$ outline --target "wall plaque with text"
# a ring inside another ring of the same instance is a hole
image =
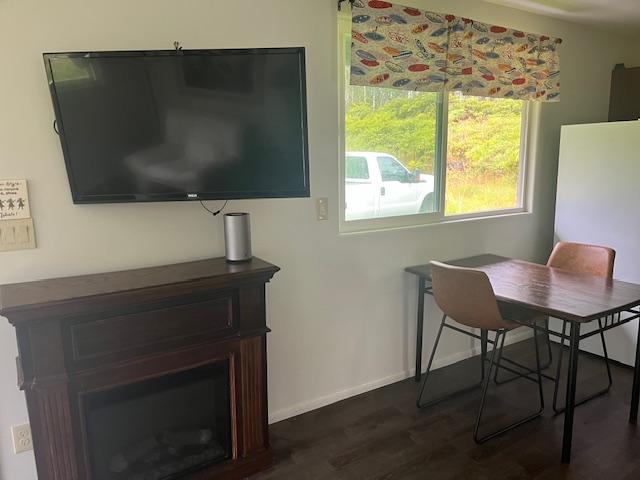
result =
[[[0,180],[0,220],[6,220],[25,219],[31,217],[28,197],[27,180]]]

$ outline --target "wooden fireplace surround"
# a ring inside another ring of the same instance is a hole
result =
[[[231,458],[184,477],[189,479],[242,478],[267,467],[271,461],[268,438],[266,362],[265,285],[280,268],[256,258],[244,264],[228,264],[221,258],[165,266],[0,286],[0,315],[7,317],[16,330],[19,354],[18,367],[19,386],[25,392],[31,425],[39,480],[91,480],[91,468],[85,421],[85,399],[88,394],[228,359],[231,406]]]

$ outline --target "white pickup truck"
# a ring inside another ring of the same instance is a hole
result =
[[[434,179],[432,175],[419,174],[411,172],[393,156],[385,153],[371,152],[347,152],[345,159],[345,221],[432,212],[434,208]]]

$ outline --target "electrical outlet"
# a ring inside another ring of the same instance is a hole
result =
[[[328,198],[318,198],[316,201],[316,206],[317,220],[321,221],[322,220],[328,220]]]
[[[30,426],[27,422],[27,424],[17,425],[12,426],[11,429],[14,453],[16,454],[27,451],[32,450],[33,446]]]

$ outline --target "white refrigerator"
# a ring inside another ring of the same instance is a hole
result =
[[[610,246],[616,250],[614,278],[640,284],[640,121],[631,121],[562,126],[558,175],[555,226],[555,241],[573,241]],[[605,334],[610,358],[629,365],[634,365],[637,321],[612,329]],[[602,353],[599,336],[595,335],[581,344],[581,348],[598,354]],[[584,327],[583,332],[589,331],[590,327]]]

